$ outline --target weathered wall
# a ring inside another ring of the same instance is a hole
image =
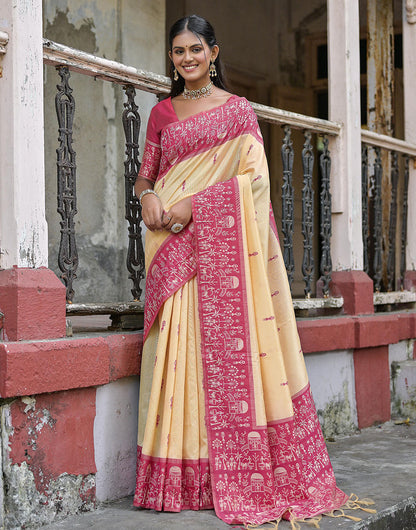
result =
[[[133,494],[135,485],[137,450],[137,434],[139,381],[139,377],[129,377],[97,388],[96,407],[97,412],[94,424],[94,450],[97,469],[96,480],[96,496],[98,501],[106,501],[124,497]]]
[[[326,352],[307,355],[305,359],[313,395],[318,415],[325,438],[330,438],[340,434],[353,432],[357,427],[357,418],[355,396],[353,350]]]
[[[407,340],[389,346],[389,362],[391,369],[391,412],[393,417],[416,419],[416,342],[413,340]]]
[[[127,225],[124,219],[124,134],[121,122],[124,98],[122,87],[72,73],[70,82],[75,100],[74,145],[77,164],[77,190],[78,212],[75,218],[79,262],[74,301],[116,301],[132,299],[130,282],[125,264],[127,243]],[[163,0],[104,0],[98,3],[81,0],[44,0],[44,36],[54,41],[100,56],[157,73],[164,73],[165,57],[165,14]],[[59,77],[53,67],[45,67],[45,124],[46,214],[49,230],[49,267],[58,273],[57,258],[60,236],[59,225],[60,217],[56,212],[56,171],[57,125],[54,102]],[[136,101],[143,119],[140,139],[143,146],[148,114],[157,100],[152,94],[139,93]]]
[[[3,404],[0,408],[3,478],[7,493],[4,499],[4,527],[10,530],[16,530],[22,528],[37,528],[55,519],[82,510],[94,509],[95,503],[95,469],[93,442],[93,425],[95,414],[95,389],[91,388],[53,394],[44,394],[33,397],[22,397]]]

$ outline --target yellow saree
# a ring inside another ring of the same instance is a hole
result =
[[[309,517],[338,508],[348,499],[337,487],[312,400],[297,330],[287,278],[270,204],[267,164],[256,116],[246,99],[233,96],[224,105],[181,121],[175,117],[170,99],[156,105],[151,117],[141,175],[152,180],[166,210],[181,198],[193,196],[193,220],[181,233],[153,232],[146,233],[146,301],[139,412],[138,457],[135,505],[160,510],[215,508],[217,515],[227,523],[259,524],[282,517]]]

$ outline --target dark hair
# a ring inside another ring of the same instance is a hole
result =
[[[204,39],[211,50],[217,43],[213,27],[206,19],[197,15],[191,15],[180,19],[173,24],[169,33],[169,50],[172,51],[172,43],[175,37],[184,31],[188,30],[195,34],[200,39]],[[184,89],[185,81],[178,71],[178,81],[173,80],[174,70],[173,61],[170,62],[169,74],[172,82],[170,96],[174,97],[182,93]],[[214,63],[217,71],[217,76],[212,79],[213,84],[218,87],[227,90],[223,65],[219,53]]]

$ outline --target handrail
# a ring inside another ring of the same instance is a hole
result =
[[[263,120],[270,123],[284,125],[288,125],[294,128],[311,130],[322,134],[335,135],[339,135],[341,130],[341,125],[337,123],[292,112],[264,105],[258,103],[250,102],[259,119]]]
[[[129,84],[141,90],[158,94],[168,94],[170,89],[170,79],[166,76],[128,66],[121,63],[96,56],[49,40],[43,39],[43,55],[45,64],[57,66],[62,65],[67,66],[71,70],[93,77],[124,85]],[[281,125],[289,125],[295,128],[312,130],[321,134],[338,135],[341,129],[341,125],[337,123],[287,111],[251,102],[253,108],[260,119],[270,123]]]
[[[54,42],[47,39],[43,39],[43,56],[45,64],[57,66],[61,65],[66,66],[71,70],[93,77],[124,85],[129,84],[141,90],[158,94],[169,92],[170,80],[165,76],[128,66],[121,63],[103,58],[60,44]]]
[[[389,150],[396,151],[408,155],[412,157],[416,157],[416,145],[408,142],[385,135],[363,129],[361,132],[361,138],[363,143],[378,147],[384,148]]]

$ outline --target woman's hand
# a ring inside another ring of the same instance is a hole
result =
[[[165,227],[162,226],[163,207],[160,198],[153,194],[149,193],[144,195],[142,199],[142,217],[143,221],[148,229],[152,231],[157,230],[161,230]]]
[[[166,230],[170,230],[174,224],[182,224],[184,228],[190,221],[192,217],[192,200],[191,196],[181,200],[172,206],[169,211],[163,213],[162,221],[162,225]]]

